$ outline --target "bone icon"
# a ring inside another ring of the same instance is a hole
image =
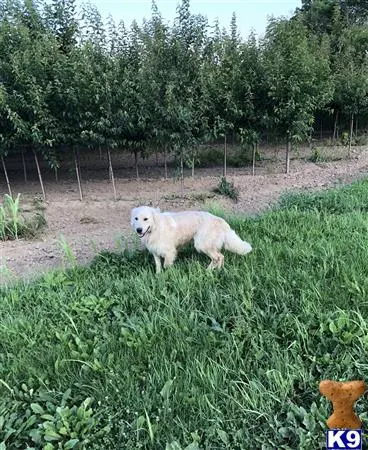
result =
[[[364,381],[358,380],[346,382],[340,382],[329,380],[322,380],[319,386],[320,393],[333,403],[333,414],[327,419],[327,426],[331,429],[357,429],[361,428],[361,422],[354,410],[354,404],[364,393],[367,389]]]

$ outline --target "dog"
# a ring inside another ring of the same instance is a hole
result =
[[[164,269],[172,266],[177,256],[178,248],[194,240],[194,246],[198,252],[206,254],[211,260],[207,269],[221,268],[224,263],[224,255],[219,251],[223,248],[237,254],[244,255],[252,251],[251,245],[240,238],[224,219],[203,211],[163,212],[159,209],[145,206],[132,209],[131,215],[131,224],[146,249],[153,255],[157,274],[162,271],[161,258],[164,259]]]

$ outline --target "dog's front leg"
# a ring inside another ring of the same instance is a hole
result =
[[[155,254],[153,254],[156,267],[156,274],[159,274],[161,271],[161,260],[159,256]]]
[[[176,251],[169,253],[164,256],[164,268],[166,269],[171,266],[172,266],[176,258]]]

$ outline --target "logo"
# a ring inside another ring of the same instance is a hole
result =
[[[328,430],[326,436],[326,450],[349,450],[353,449],[358,450],[362,450],[362,429],[356,430]]]
[[[333,409],[333,414],[327,419],[327,425],[329,429],[326,433],[326,450],[346,450],[353,449],[362,450],[362,438],[361,421],[355,411],[355,402],[366,392],[366,384],[361,380],[357,380],[346,382],[339,382],[331,380],[323,380],[319,386],[321,394],[331,401]]]

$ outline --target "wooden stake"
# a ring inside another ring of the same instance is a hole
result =
[[[113,187],[114,194],[114,198],[115,202],[117,200],[117,196],[116,191],[115,182],[113,170],[111,158],[110,150],[111,149],[107,148],[108,159],[109,165],[109,172],[111,175],[111,179]]]
[[[183,190],[184,186],[184,176],[183,159],[183,155],[181,151],[180,160],[180,166],[181,182],[181,190]]]
[[[255,163],[256,155],[257,143],[253,143],[253,147],[252,164],[252,174],[254,177],[255,173]]]
[[[55,165],[54,172],[55,170],[55,180],[57,184],[58,182],[58,169]]]
[[[164,169],[165,175],[165,179],[166,181],[168,177],[167,166],[167,149],[165,145],[164,150]]]
[[[35,161],[37,169],[39,179],[43,195],[43,198],[45,202],[46,200],[46,195],[43,182],[41,173],[38,160],[37,153],[33,150]]]
[[[350,123],[350,128],[349,143],[348,152],[348,156],[349,158],[351,153],[352,139],[353,135],[354,117],[354,113],[351,114]]]
[[[4,160],[3,155],[1,155],[1,158],[3,169],[4,172],[7,185],[9,194],[13,198],[11,188],[8,176],[7,170],[5,165],[5,161]]]
[[[192,177],[194,180],[195,164],[195,153],[193,150],[192,159]]]
[[[135,165],[136,175],[136,179],[139,180],[139,176],[138,161],[138,154],[137,150],[134,151],[135,161]]]
[[[291,142],[289,136],[287,141],[286,158],[286,166],[285,173],[288,174],[289,174],[290,168],[290,160],[291,146]]]
[[[25,151],[21,150],[22,164],[23,165],[24,179],[25,183],[27,183],[27,176],[26,165],[24,156],[24,152]]]
[[[225,133],[224,140],[224,160],[223,173],[223,177],[225,177],[226,179],[227,167],[227,140],[226,135]]]
[[[336,140],[337,136],[337,127],[338,123],[339,111],[337,108],[336,111],[334,123],[333,140],[334,141]]]
[[[77,155],[75,149],[73,149],[74,154],[75,166],[76,173],[78,184],[80,197],[80,201],[84,200],[83,199],[83,196],[81,184],[80,175],[79,164],[79,160],[77,159]]]

